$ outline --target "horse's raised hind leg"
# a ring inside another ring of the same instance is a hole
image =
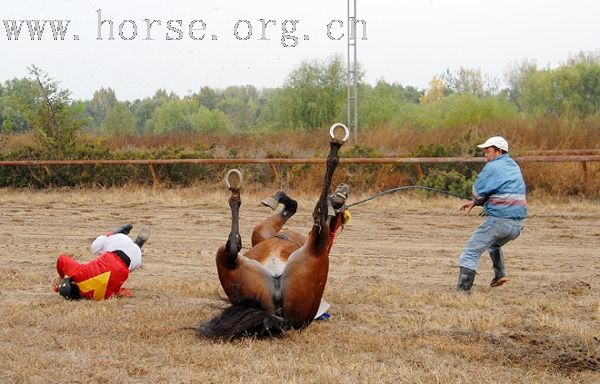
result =
[[[278,213],[267,218],[254,228],[252,235],[252,245],[253,247],[259,243],[276,235],[287,221],[296,213],[298,203],[286,195],[283,191],[279,191],[273,196],[261,201],[262,204],[275,210],[280,202],[284,205],[283,210]]]

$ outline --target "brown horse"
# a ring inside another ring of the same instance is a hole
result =
[[[226,182],[231,193],[229,200],[232,216],[231,230],[227,242],[217,251],[216,262],[220,282],[231,304],[216,317],[200,325],[198,332],[199,336],[228,340],[247,336],[262,337],[277,336],[290,329],[298,329],[308,326],[313,320],[319,308],[328,276],[329,254],[335,235],[345,219],[345,204],[349,191],[347,184],[340,184],[334,193],[328,195],[334,172],[339,162],[338,151],[349,135],[348,129],[342,124],[335,124],[330,130],[330,148],[321,195],[313,212],[313,226],[307,238],[295,231],[281,231],[282,226],[296,213],[297,203],[281,191],[261,203],[274,209],[281,203],[285,207],[279,212],[269,217],[255,227],[252,236],[252,248],[243,255],[239,255],[242,245],[239,227],[240,189],[242,180],[240,171],[231,170],[226,177]],[[339,128],[343,128],[344,138],[339,137]]]

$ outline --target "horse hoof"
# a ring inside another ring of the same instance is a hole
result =
[[[228,189],[233,191],[237,191],[241,188],[243,181],[243,177],[241,172],[237,169],[232,169],[227,172],[227,173],[225,177],[225,183]]]
[[[343,124],[341,123],[334,123],[330,128],[329,133],[331,140],[331,141],[342,144],[346,142],[349,138],[350,136],[350,132],[348,128]]]
[[[274,210],[276,209],[279,203],[280,202],[273,197],[269,197],[261,201],[261,204]]]
[[[336,190],[329,196],[331,201],[334,208],[337,209],[341,208],[345,204],[350,192],[350,188],[346,183],[342,183],[337,186]]]

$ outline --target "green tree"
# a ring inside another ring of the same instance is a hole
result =
[[[320,126],[331,123],[340,117],[344,115],[346,95],[346,71],[341,58],[337,56],[325,62],[314,61],[303,63],[289,75],[283,88],[270,93],[270,97],[267,101],[262,115],[261,124],[266,125],[277,126],[283,128],[297,128],[301,129]]]
[[[464,93],[460,94],[452,94],[437,101],[424,104],[420,106],[416,118],[416,125],[430,128],[452,128],[471,125],[478,125],[485,121],[511,119],[517,117],[517,109],[515,105],[499,97],[494,96],[480,97],[471,94]]]
[[[508,100],[509,100],[518,106],[519,110],[523,110],[521,103],[522,89],[523,79],[537,71],[537,65],[535,61],[523,60],[522,61],[510,63],[505,70],[504,76],[505,80],[508,85]]]
[[[203,86],[197,94],[193,95],[197,100],[199,104],[204,106],[211,110],[215,109],[224,97],[223,92],[211,88],[207,86]]]
[[[150,121],[156,109],[169,101],[178,100],[180,99],[173,93],[168,94],[164,89],[159,89],[153,97],[141,100],[137,99],[131,104],[130,109],[135,118],[135,133],[140,134],[148,132],[152,132],[152,128],[155,124]]]
[[[246,132],[254,126],[258,115],[259,101],[259,95],[258,90],[253,86],[247,85],[245,86],[231,86],[227,88],[222,92],[222,96],[216,106],[216,108],[226,114],[228,118],[233,124],[236,130],[240,132]]]
[[[528,73],[522,78],[520,101],[524,111],[533,115],[546,115],[551,114],[573,118],[581,118],[600,113],[600,57],[583,53],[569,59],[566,63],[555,69],[545,69]]]
[[[196,132],[201,133],[208,133],[225,134],[233,132],[234,128],[232,123],[226,114],[221,111],[217,110],[212,111],[203,105],[201,105],[196,112],[192,113],[191,120]]]
[[[30,126],[25,112],[33,107],[38,91],[38,86],[36,81],[24,78],[20,79],[14,79],[6,81],[4,85],[0,85],[0,128],[6,132],[24,132],[29,130]]]
[[[359,109],[361,126],[368,127],[384,123],[394,123],[405,122],[407,119],[407,111],[414,111],[419,98],[424,94],[413,87],[404,87],[399,84],[390,84],[383,80],[379,80],[375,87],[365,86],[361,87]]]
[[[38,92],[31,110],[27,112],[29,122],[38,135],[49,156],[56,158],[61,158],[70,155],[76,144],[76,140],[81,128],[89,121],[83,114],[83,109],[80,104],[71,105],[70,91],[66,89],[60,89],[57,82],[39,68],[33,65],[27,69],[38,85]]]
[[[93,96],[86,107],[86,113],[92,118],[90,123],[94,129],[101,127],[109,110],[113,108],[117,102],[116,94],[113,89],[109,87],[110,88],[102,88],[99,90],[95,91]]]
[[[104,134],[111,135],[130,135],[134,133],[135,129],[135,118],[129,109],[126,103],[118,102],[113,105],[113,106],[106,114],[101,126],[101,130]]]
[[[447,70],[445,74],[440,78],[444,81],[446,93],[464,93],[482,97],[497,94],[499,87],[499,80],[493,77],[482,75],[481,70],[477,69],[470,69],[461,66],[458,70],[454,71]]]
[[[177,132],[194,132],[195,130],[194,124],[192,121],[191,116],[198,108],[197,102],[188,98],[187,100],[170,100],[156,108],[151,117],[147,122],[147,129],[151,132],[162,134]]]
[[[151,119],[152,115],[156,109],[159,105],[154,99],[150,98],[146,98],[141,100],[137,99],[133,102],[130,108],[135,120],[135,128],[134,130],[136,134],[142,134],[146,132],[147,122]]]

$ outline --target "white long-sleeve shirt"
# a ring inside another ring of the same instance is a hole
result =
[[[121,251],[125,253],[130,259],[129,271],[133,271],[141,266],[142,262],[142,255],[140,247],[132,241],[130,237],[121,233],[109,235],[111,236],[102,235],[98,237],[92,242],[91,249],[96,256],[106,252]]]

